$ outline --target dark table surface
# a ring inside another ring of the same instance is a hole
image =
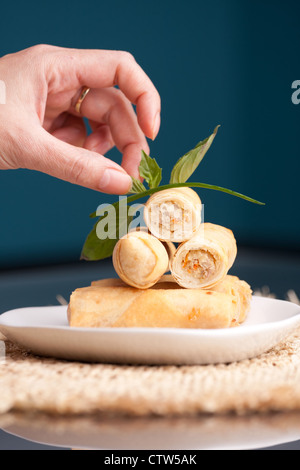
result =
[[[79,418],[61,422],[62,418],[57,419],[41,416],[32,416],[13,414],[0,416],[0,450],[11,449],[62,450],[77,447],[88,447],[88,442],[93,447],[108,449],[131,449],[143,448],[143,438],[154,445],[156,441],[151,440],[151,436],[170,435],[170,430],[178,430],[173,442],[180,448],[180,436],[184,434],[186,429],[193,430],[199,437],[199,449],[223,445],[235,448],[249,448],[277,450],[300,450],[300,417],[297,413],[285,415],[279,413],[275,415],[244,417],[203,417],[193,418],[192,422],[187,420],[176,420],[176,427],[173,421],[159,420],[144,420],[138,423],[134,420],[117,418],[102,418],[89,424],[86,417],[81,425]],[[58,305],[62,299],[68,300],[71,292],[78,287],[89,285],[92,280],[116,276],[110,259],[100,262],[81,262],[69,264],[30,267],[26,268],[0,271],[0,314],[12,309],[33,306]],[[285,299],[288,291],[293,290],[300,298],[300,253],[287,251],[248,248],[240,247],[237,259],[231,272],[250,283],[254,291],[258,289],[268,290],[278,298]],[[132,440],[122,441],[121,436],[130,436]],[[73,442],[65,436],[73,435]],[[223,442],[220,434],[222,428]],[[140,440],[135,444],[137,436]]]

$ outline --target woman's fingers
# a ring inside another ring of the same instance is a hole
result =
[[[109,150],[115,146],[110,130],[108,125],[102,124],[97,123],[90,120],[89,122],[91,129],[92,127],[92,132],[85,140],[83,147],[87,149],[98,153],[103,155],[109,151]]]
[[[141,157],[141,149],[149,153],[149,148],[145,137],[137,121],[137,117],[131,104],[120,90],[113,88],[107,89],[91,89],[82,104],[80,113],[93,122],[94,131],[86,140],[85,147],[97,151],[97,146],[101,146],[101,140],[105,131],[101,127],[95,128],[95,122],[105,125],[109,127],[110,134],[107,133],[104,137],[107,141],[106,145],[109,150],[113,142],[123,155],[122,166],[128,173],[136,178],[140,177],[139,176],[138,168]]]
[[[131,179],[128,173],[136,177],[142,149],[149,153],[146,136],[153,139],[158,131],[160,119],[160,97],[151,80],[129,53],[117,51],[68,49],[45,45],[38,45],[16,54],[8,55],[0,60],[2,79],[11,84],[8,88],[8,103],[5,109],[5,125],[2,130],[4,136],[0,159],[4,168],[26,168],[41,171],[61,179],[93,189],[118,194],[127,193],[131,185]],[[123,168],[101,155],[106,151],[115,144],[123,155]],[[81,115],[75,111],[76,95],[84,85],[91,88],[81,107]],[[99,124],[95,128],[91,136],[86,137],[83,116]],[[18,109],[18,125],[15,125],[15,110]],[[136,114],[131,106],[136,105]],[[10,115],[14,117],[10,126]]]
[[[116,163],[95,152],[82,148],[77,147],[55,137],[42,128],[31,128],[32,138],[27,134],[23,142],[19,137],[18,144],[19,150],[15,149],[19,154],[19,161],[22,161],[22,167],[43,172],[60,179],[89,188],[93,190],[100,191],[112,194],[125,194],[131,189],[131,177]]]
[[[142,130],[146,136],[152,139],[156,137],[159,128],[161,103],[159,94],[152,82],[130,53],[121,51],[68,49],[49,46],[36,46],[39,47],[44,47],[44,54],[51,55],[51,60],[46,61],[46,70],[49,94],[62,92],[62,87],[67,90],[86,86],[97,89],[112,87],[117,85],[131,103],[136,105],[138,122]]]
[[[86,139],[86,127],[82,118],[67,114],[61,117],[64,119],[60,119],[60,122],[53,126],[50,133],[57,138],[65,142],[73,145],[78,147],[82,147]]]

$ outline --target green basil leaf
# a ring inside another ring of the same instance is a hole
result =
[[[141,177],[145,179],[145,180],[148,184],[150,189],[158,187],[161,181],[162,177],[162,170],[159,166],[154,158],[152,158],[148,155],[142,150],[142,158],[139,167],[139,172]]]
[[[96,230],[97,222],[89,234],[85,241],[81,254],[81,259],[89,261],[94,261],[104,259],[109,257],[112,255],[114,247],[117,241],[112,239],[100,240],[96,234]]]
[[[214,129],[214,133],[204,140],[198,143],[195,148],[191,150],[181,157],[177,162],[173,168],[170,179],[170,184],[177,183],[183,183],[187,181],[194,172],[202,160],[204,156],[210,147],[216,135],[219,125]]]
[[[219,191],[245,200],[260,205],[265,205],[265,203],[256,200],[250,197],[229,189],[214,185],[196,182],[192,182],[188,183],[179,183],[163,185],[159,187],[150,189],[142,193],[138,193],[122,199],[127,207],[126,212],[123,207],[123,217],[120,213],[120,201],[119,201],[111,205],[115,207],[116,213],[116,227],[108,228],[108,236],[117,235],[113,238],[99,239],[97,232],[98,223],[102,221],[104,224],[105,208],[108,208],[106,204],[100,212],[98,210],[90,215],[93,217],[100,216],[99,220],[94,226],[87,238],[83,247],[81,255],[81,259],[92,261],[93,260],[99,260],[110,257],[112,255],[114,247],[121,235],[128,232],[129,226],[133,219],[134,215],[129,215],[128,211],[133,206],[129,206],[128,204],[157,192],[167,189],[179,187],[194,187]]]
[[[129,207],[127,203],[127,199],[126,197],[113,204],[100,206],[100,210],[97,209],[96,214],[99,218],[86,239],[81,254],[81,259],[92,261],[99,260],[110,257],[118,240],[127,233],[129,226],[133,219],[134,215],[129,215],[128,213]],[[121,204],[125,205],[121,208]],[[101,232],[100,236],[99,238],[99,232]]]
[[[130,193],[140,193],[146,191],[146,188],[140,180],[136,179],[133,177],[131,177],[132,181],[132,187],[130,191]]]

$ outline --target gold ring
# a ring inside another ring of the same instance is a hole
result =
[[[82,103],[90,90],[90,88],[88,87],[83,87],[83,88],[77,101],[75,105],[75,109],[80,115],[80,111]]]

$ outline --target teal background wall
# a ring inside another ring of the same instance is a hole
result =
[[[120,49],[130,51],[154,82],[162,98],[162,126],[156,141],[151,144],[151,155],[156,157],[163,169],[165,183],[175,161],[200,140],[208,136],[217,124],[221,125],[216,139],[193,179],[234,189],[266,202],[263,208],[221,193],[204,190],[199,193],[205,205],[205,220],[221,224],[233,230],[240,245],[245,245],[298,250],[300,231],[298,186],[300,165],[299,144],[300,105],[291,104],[292,82],[300,78],[299,1],[255,0],[216,0],[212,2],[202,0],[120,1],[108,2],[87,0],[83,3],[77,0],[61,2],[54,0],[50,2],[6,2],[1,6],[0,25],[0,55],[17,51],[38,43],[81,48]],[[79,260],[82,244],[93,223],[87,216],[101,203],[115,199],[32,171],[0,171],[0,268]],[[120,162],[120,154],[114,149],[107,155]]]

